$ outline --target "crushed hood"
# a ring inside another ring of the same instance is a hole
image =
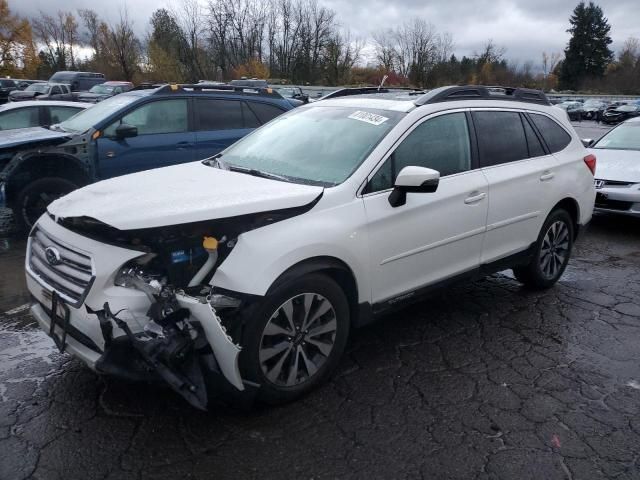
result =
[[[323,191],[322,187],[296,184],[252,176],[244,173],[228,171],[204,165],[200,161],[132,174],[102,181],[75,191],[49,205],[48,211],[57,218],[90,217],[121,230],[141,229],[232,217],[249,214],[303,206],[313,202]]]
[[[628,150],[600,149],[596,148],[589,151],[597,157],[595,178],[599,179],[640,183],[640,151]]]
[[[0,131],[0,149],[10,148],[14,148],[18,146],[25,145],[34,146],[45,143],[50,144],[59,144],[71,138],[69,133],[53,131],[42,127],[32,127],[30,128],[13,129],[4,131]]]

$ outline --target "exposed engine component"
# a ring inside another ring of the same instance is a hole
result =
[[[208,258],[197,273],[191,280],[188,285],[188,287],[193,287],[199,285],[212,271],[216,263],[218,256],[218,240],[214,237],[204,237],[203,243],[203,247],[208,254]],[[222,240],[224,242],[224,236]]]
[[[191,296],[167,283],[167,277],[153,269],[151,260],[146,255],[136,263],[127,265],[121,269],[113,282],[117,285],[145,292],[151,303],[147,313],[148,320],[141,333],[134,334],[125,320],[117,316],[120,312],[112,313],[107,302],[101,312],[92,312],[98,316],[106,345],[112,343],[113,322],[124,331],[133,349],[138,352],[143,361],[179,394],[197,408],[206,409],[207,397],[204,380],[203,364],[198,350],[210,346],[218,368],[229,383],[240,392],[245,388],[239,371],[238,360],[240,349],[227,333],[216,312],[216,308],[224,309],[237,308],[241,300],[224,295],[211,293],[211,287],[200,287],[201,296]],[[192,282],[196,287],[211,271],[215,265],[217,257],[217,240],[206,237],[203,244],[211,259],[204,264]]]
[[[190,311],[184,309],[180,309],[164,318],[163,335],[159,336],[145,335],[134,335],[126,321],[117,317],[120,312],[112,313],[109,304],[105,303],[103,311],[95,313],[102,317],[101,321],[114,321],[118,327],[124,331],[132,346],[149,366],[153,368],[166,383],[192,405],[202,410],[206,410],[208,399],[206,387],[202,371],[197,356],[194,351],[194,343],[187,320]]]

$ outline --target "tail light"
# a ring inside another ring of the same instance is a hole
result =
[[[592,154],[586,155],[583,159],[586,165],[594,176],[595,176],[596,166],[596,156]]]

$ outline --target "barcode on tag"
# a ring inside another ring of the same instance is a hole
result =
[[[380,115],[368,112],[362,111],[357,111],[348,116],[348,118],[365,122],[376,126],[381,124],[388,120],[388,118]]]

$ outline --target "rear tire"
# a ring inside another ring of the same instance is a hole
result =
[[[55,177],[45,177],[33,181],[25,186],[17,195],[14,212],[16,225],[19,230],[25,232],[31,229],[40,216],[45,212],[48,205],[55,200],[65,195],[78,188],[78,185],[71,181],[63,178]]]
[[[574,237],[574,228],[572,219],[568,212],[562,209],[553,211],[547,218],[538,236],[530,263],[524,266],[513,268],[513,272],[516,279],[528,287],[534,289],[547,289],[554,285],[563,274],[571,255]]]
[[[258,399],[266,403],[275,405],[289,402],[311,391],[328,378],[338,365],[347,343],[350,326],[349,305],[345,294],[336,282],[323,274],[308,274],[279,286],[269,293],[249,316],[243,337],[240,364],[243,378],[261,384]]]

